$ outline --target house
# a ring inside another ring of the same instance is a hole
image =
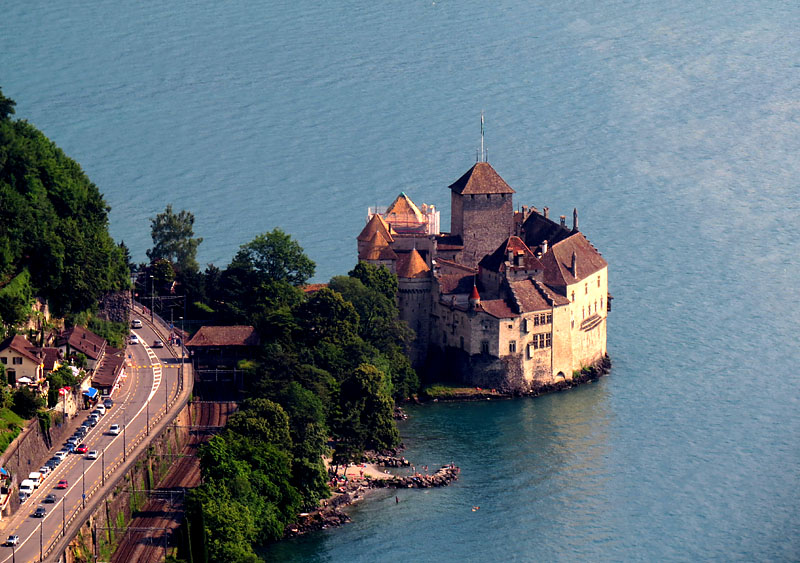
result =
[[[190,354],[193,366],[197,373],[210,370],[234,370],[240,360],[251,358],[256,351],[260,342],[258,334],[252,326],[204,326],[185,344]]]
[[[44,379],[44,366],[45,360],[43,354],[36,348],[22,335],[15,335],[4,340],[0,345],[0,362],[5,368],[7,380],[12,385],[22,384],[37,385]]]
[[[83,354],[87,360],[87,368],[94,371],[104,356],[107,343],[105,339],[95,334],[89,330],[83,327],[75,326],[60,333],[56,340],[56,347],[60,349],[64,358],[70,358],[79,353]]]
[[[421,211],[403,192],[388,209],[370,208],[366,225],[357,238],[359,260],[386,267],[398,275],[398,304],[401,318],[417,333],[409,352],[414,366],[449,372],[466,384],[512,392],[528,392],[572,378],[575,371],[602,363],[606,355],[606,321],[609,308],[608,263],[578,228],[578,211],[573,209],[573,225],[568,227],[563,214],[557,223],[549,218],[549,209],[523,206],[517,212],[513,208],[513,190],[487,162],[479,161],[449,187],[451,195],[451,232],[439,233],[437,220],[427,219],[424,212],[436,207],[423,205]]]
[[[124,368],[125,366],[125,350],[123,350],[107,347],[102,360],[94,372],[91,379],[91,386],[104,394],[110,394],[125,376]]]

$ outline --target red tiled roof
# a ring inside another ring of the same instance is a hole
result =
[[[453,274],[449,275],[442,275],[437,278],[441,294],[468,294],[473,286],[475,278],[472,274],[465,275],[461,274]]]
[[[43,366],[45,370],[52,371],[56,362],[62,361],[63,357],[60,349],[49,347],[43,348],[32,348],[31,350],[41,354],[43,358]]]
[[[239,326],[203,326],[186,344],[187,347],[215,346],[258,346],[260,339],[253,326]]]
[[[108,349],[108,353],[106,353],[102,361],[96,369],[92,379],[92,385],[100,387],[110,387],[115,384],[124,366],[124,351],[115,349]]]
[[[550,247],[547,253],[543,255],[541,260],[545,267],[544,271],[543,280],[548,286],[561,287],[575,283],[606,267],[607,263],[600,254],[582,234],[576,231],[572,235]],[[573,252],[576,256],[576,275],[572,276],[571,269]]]
[[[372,239],[375,233],[380,232],[384,239],[388,242],[393,242],[392,234],[390,232],[391,227],[386,222],[380,215],[374,214],[356,239],[360,241],[368,241]]]
[[[412,249],[411,253],[403,253],[399,255],[396,268],[398,277],[405,278],[422,278],[430,276],[430,269],[425,261],[416,249]]]
[[[314,284],[307,284],[302,287],[302,291],[307,294],[311,294],[316,292],[326,287],[328,287],[328,283],[318,283]]]
[[[13,350],[29,360],[39,364],[43,361],[38,353],[33,350],[36,350],[24,336],[18,334],[4,340],[0,345],[0,350],[4,350],[9,348]]]
[[[496,318],[512,318],[517,316],[503,299],[495,299],[491,300],[481,300],[481,308],[488,314]]]
[[[438,257],[435,260],[435,261],[439,271],[442,275],[453,274],[464,275],[464,273],[477,274],[478,270],[465,265]]]
[[[488,162],[478,162],[455,182],[448,187],[458,194],[512,194],[516,192],[504,181]]]
[[[515,236],[511,236],[504,242],[491,254],[484,257],[479,263],[480,267],[491,271],[498,272],[505,271],[506,269],[517,270],[526,270],[530,271],[537,270],[542,271],[544,268],[542,264],[520,238]],[[509,251],[514,258],[513,262],[507,264]],[[516,264],[519,259],[519,265]]]
[[[63,346],[67,344],[72,348],[84,354],[90,359],[97,360],[103,352],[106,345],[106,340],[83,327],[75,326],[61,333],[56,342],[57,347]]]

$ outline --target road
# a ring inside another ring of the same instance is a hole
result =
[[[46,478],[15,514],[0,523],[0,532],[3,540],[13,533],[19,536],[19,545],[0,547],[0,563],[40,561],[40,554],[46,554],[50,545],[58,540],[72,519],[87,516],[81,513],[89,498],[108,480],[117,477],[114,473],[127,458],[134,447],[148,436],[150,427],[164,415],[169,400],[177,394],[179,365],[167,348],[152,348],[153,340],[160,337],[144,322],[144,328],[131,330],[139,337],[140,345],[128,345],[124,383],[112,396],[114,404],[82,441],[91,449],[102,453],[96,460],[88,460],[85,455],[71,454]],[[75,428],[88,417],[91,410],[83,410],[69,424]],[[124,429],[119,435],[110,435],[107,429],[116,422]],[[33,512],[41,505],[47,510],[44,518],[33,518]],[[56,503],[42,504],[45,495],[56,494]],[[55,489],[56,485],[61,478],[69,482],[66,490]],[[58,444],[52,448],[51,456],[64,445]],[[41,464],[37,464],[31,471],[36,471]],[[134,312],[133,318],[143,318]]]

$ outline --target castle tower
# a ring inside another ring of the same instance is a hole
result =
[[[466,266],[475,267],[480,259],[493,251],[513,234],[513,208],[512,195],[514,191],[499,175],[488,162],[478,162],[458,180],[449,186],[451,190],[451,235],[461,236],[463,244],[463,250],[459,261]]]
[[[431,298],[432,284],[432,273],[430,268],[417,250],[413,249],[408,253],[402,253],[398,256],[397,265],[398,287],[398,303],[401,320],[406,321],[409,327],[416,332],[416,337],[409,351],[409,355],[414,366],[419,365],[424,359],[428,348],[430,333]]]

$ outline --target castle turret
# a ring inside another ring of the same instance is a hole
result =
[[[412,248],[411,252],[399,254],[397,264],[398,286],[398,306],[401,320],[405,321],[411,329],[415,331],[416,337],[410,348],[409,353],[413,365],[418,366],[424,359],[429,342],[431,306],[432,273],[430,268],[417,250]]]
[[[469,297],[469,306],[470,310],[475,310],[480,308],[481,299],[476,285],[473,285],[472,291]]]

